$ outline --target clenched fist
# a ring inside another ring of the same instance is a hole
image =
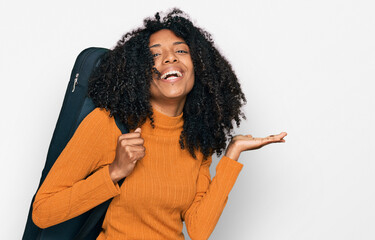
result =
[[[141,129],[137,128],[133,133],[122,134],[118,139],[116,150],[116,155],[115,159],[109,166],[109,170],[111,178],[115,184],[116,183],[123,178],[129,176],[134,169],[137,161],[141,159],[145,156],[145,148],[143,145],[144,141],[141,135]]]

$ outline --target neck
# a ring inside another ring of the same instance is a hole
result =
[[[185,98],[183,101],[177,102],[166,102],[156,101],[151,99],[150,101],[152,108],[159,112],[172,117],[178,116],[182,113],[184,106],[185,102]]]

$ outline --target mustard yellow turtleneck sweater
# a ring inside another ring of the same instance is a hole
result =
[[[39,227],[44,228],[57,224],[77,216],[107,200],[113,198],[108,210],[98,239],[151,240],[180,240],[185,239],[182,231],[184,220],[186,225],[188,233],[192,240],[208,239],[214,228],[226,204],[230,192],[243,165],[225,156],[221,159],[216,168],[216,176],[211,180],[209,169],[212,161],[211,157],[202,162],[202,153],[197,154],[197,160],[191,157],[187,150],[181,150],[179,143],[179,137],[183,127],[183,120],[182,115],[175,117],[167,116],[154,110],[154,130],[150,125],[149,119],[141,128],[141,133],[146,151],[145,157],[138,161],[133,171],[125,180],[121,188],[110,179],[108,165],[114,160],[117,140],[121,133],[107,111],[97,108],[84,119],[67,145],[53,166],[37,194],[33,206],[33,220]]]

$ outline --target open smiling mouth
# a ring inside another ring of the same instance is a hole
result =
[[[179,78],[183,76],[183,75],[180,71],[176,70],[171,70],[173,71],[169,71],[163,74],[160,78],[161,80],[168,81],[178,80]]]

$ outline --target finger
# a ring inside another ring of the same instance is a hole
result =
[[[124,147],[124,146],[131,145],[143,145],[144,143],[144,139],[142,138],[128,138],[120,140],[119,139],[119,144]]]
[[[279,141],[283,140],[285,143],[285,140],[283,138],[288,134],[285,132],[283,132],[278,135],[274,137],[278,137],[275,139],[279,139],[277,140]]]
[[[288,134],[285,132],[283,132],[277,135],[271,135],[265,139],[271,140],[273,140],[277,141],[282,139]]]
[[[135,164],[137,161],[142,159],[145,155],[145,153],[143,152],[136,152],[138,153],[134,153],[134,159],[133,157],[134,160],[130,162],[133,162]]]
[[[142,133],[141,132],[141,128],[137,128],[134,132]]]
[[[286,132],[281,132],[281,133],[275,136],[276,138],[276,136],[282,138],[283,138],[288,135],[287,134]]]
[[[265,138],[263,142],[267,143],[265,144],[274,143],[281,142],[285,142],[285,140],[279,137],[275,136],[273,137],[271,137]]]
[[[135,145],[137,146],[129,146],[129,150],[132,152],[143,152],[147,149],[143,146]]]
[[[127,146],[126,148],[127,154],[127,158],[129,162],[133,162],[134,160],[138,160],[143,158],[145,155],[145,148],[142,146]]]
[[[283,139],[278,139],[280,140],[276,140],[269,142],[272,143],[285,142],[285,140]]]
[[[262,146],[263,145],[264,145],[275,142],[279,142],[280,140],[280,139],[274,136],[272,137],[258,138],[254,138],[255,140],[260,142]]]
[[[144,146],[136,145],[134,146],[126,146],[126,151],[133,153],[142,152],[146,151],[145,150],[145,147]]]
[[[136,151],[138,152],[133,152],[133,159],[138,160],[142,159],[145,155],[145,152],[143,151]]]
[[[118,139],[120,141],[123,139],[136,138],[140,138],[141,136],[142,135],[138,132],[134,132],[132,133],[128,133],[120,135]]]

